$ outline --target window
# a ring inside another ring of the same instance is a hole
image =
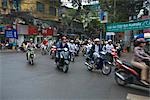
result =
[[[7,6],[7,0],[3,0],[1,1],[2,3],[2,8],[7,8],[8,4]]]
[[[50,15],[56,16],[56,8],[54,7],[50,7],[49,10]]]
[[[45,7],[43,6],[45,5],[39,2],[37,2],[36,6],[37,4],[37,11],[42,12],[44,12]]]

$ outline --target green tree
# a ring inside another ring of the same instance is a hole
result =
[[[108,11],[109,15],[109,22],[125,22],[129,20],[129,16],[133,16],[137,14],[137,10],[139,10],[142,4],[142,0],[137,1],[133,0],[100,0],[101,7],[104,11]],[[138,9],[137,7],[138,5]]]

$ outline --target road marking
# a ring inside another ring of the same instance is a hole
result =
[[[128,93],[127,98],[127,100],[150,100],[150,97],[138,95]]]

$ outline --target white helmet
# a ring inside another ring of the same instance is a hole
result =
[[[99,42],[100,40],[101,39],[98,38],[94,39],[94,42]]]
[[[30,37],[30,41],[33,41],[32,37],[31,39]]]
[[[70,40],[71,43],[75,42],[73,41],[75,40]]]
[[[112,42],[112,40],[108,40],[108,42]]]

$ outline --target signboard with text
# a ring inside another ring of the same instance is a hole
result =
[[[8,38],[14,38],[18,39],[18,35],[17,30],[5,30],[5,37]]]
[[[119,23],[115,23],[107,24],[106,27],[107,32],[123,32],[129,30],[139,30],[146,29],[150,28],[150,19],[146,20],[145,20],[133,22],[129,22]]]
[[[51,28],[46,28],[42,30],[42,35],[45,36],[52,36],[53,34],[53,29]]]

